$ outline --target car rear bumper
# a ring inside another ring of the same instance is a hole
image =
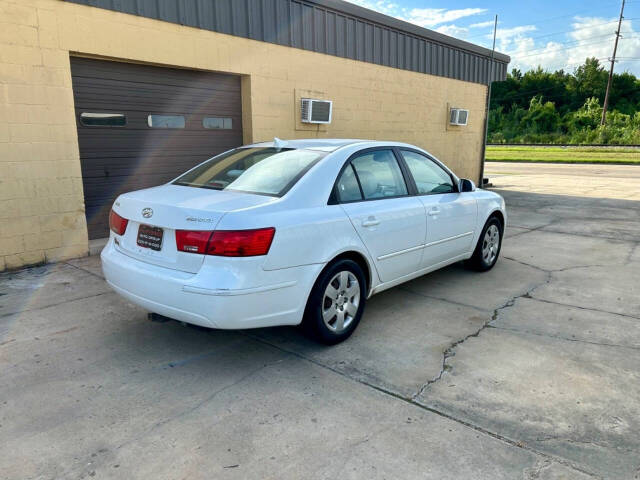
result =
[[[197,274],[174,270],[140,261],[120,252],[110,240],[101,253],[102,267],[107,282],[115,291],[132,302],[150,311],[178,320],[206,327],[225,329],[239,329],[300,324],[308,295],[323,265],[317,264],[270,271],[261,270],[253,275],[238,275],[237,264],[233,269],[234,284],[220,284],[220,278],[227,279],[231,276],[221,271],[220,263],[212,265],[204,264]],[[227,259],[231,262],[238,259]]]

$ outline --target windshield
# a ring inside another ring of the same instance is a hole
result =
[[[282,196],[318,161],[325,156],[326,152],[298,149],[254,148],[240,148],[212,158],[177,179],[173,183],[179,185],[220,190],[229,190],[276,196]]]

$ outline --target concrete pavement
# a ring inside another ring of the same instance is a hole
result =
[[[571,170],[553,173],[500,166],[500,176],[492,174],[494,164],[488,164],[487,173],[507,201],[510,219],[501,259],[492,271],[480,275],[456,265],[375,296],[369,301],[363,322],[350,340],[330,349],[310,342],[292,327],[238,332],[209,331],[146,320],[146,313],[111,292],[102,279],[97,257],[0,275],[0,478],[152,478],[157,479],[192,478],[327,478],[536,479],[640,478],[640,202],[627,199],[585,196],[584,183],[566,183],[564,178],[578,178]],[[621,181],[616,175],[591,173],[586,183],[613,197]],[[536,184],[534,194],[515,184]]]

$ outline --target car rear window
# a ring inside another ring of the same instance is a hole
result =
[[[179,185],[220,190],[226,190],[239,191],[272,196],[282,196],[316,163],[325,156],[325,152],[301,149],[278,149],[269,147],[267,148],[239,148],[215,157],[205,162],[178,178],[173,183]]]

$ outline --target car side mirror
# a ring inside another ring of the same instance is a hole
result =
[[[468,179],[462,179],[460,180],[459,191],[462,192],[472,192],[476,190],[476,186],[474,182]]]

